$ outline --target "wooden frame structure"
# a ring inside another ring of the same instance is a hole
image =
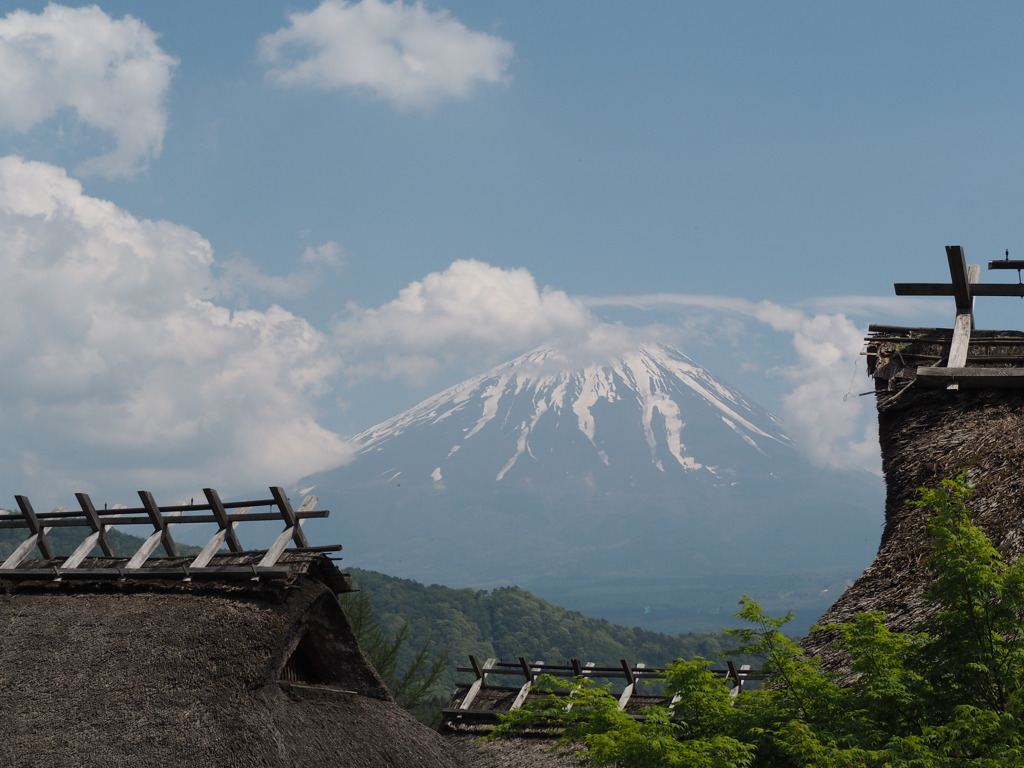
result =
[[[956,390],[960,388],[992,387],[1011,388],[1024,387],[1024,368],[967,368],[967,360],[974,330],[974,301],[977,296],[1009,296],[1024,297],[1024,282],[1005,284],[980,283],[980,265],[967,264],[962,246],[945,246],[950,273],[950,283],[895,283],[895,293],[899,296],[954,296],[956,313],[945,366],[922,366],[917,368],[916,377],[921,384]],[[1024,269],[1024,261],[1008,259],[1001,260],[988,262],[988,269]],[[882,326],[870,326],[869,331],[885,331]]]
[[[108,509],[97,510],[87,493],[76,493],[79,510],[57,508],[49,512],[36,512],[27,496],[15,496],[19,509],[15,511],[0,510],[0,529],[27,529],[28,535],[0,566],[0,579],[27,579],[47,577],[57,580],[70,577],[124,579],[130,577],[191,579],[206,577],[259,579],[289,576],[289,568],[276,565],[291,542],[295,545],[291,551],[316,552],[339,551],[340,545],[311,547],[302,529],[302,521],[311,518],[326,518],[330,512],[315,509],[319,497],[307,496],[298,509],[293,509],[282,487],[270,487],[271,498],[224,503],[215,489],[204,488],[206,503],[159,506],[149,491],[138,491],[142,506],[131,508],[121,505]],[[235,531],[241,522],[283,520],[284,528],[267,550],[244,550]],[[199,523],[216,524],[217,530],[197,556],[183,558],[171,533],[173,526]],[[110,526],[151,525],[152,532],[126,562],[116,555],[108,534]],[[48,535],[55,527],[87,527],[90,531],[72,554],[62,560],[55,552]],[[248,555],[246,564],[214,565],[213,560],[217,554]],[[171,566],[165,560],[151,561],[152,554],[162,545],[168,558],[181,560]],[[81,565],[98,545],[105,557],[97,564]],[[37,549],[42,561],[28,561],[29,555]],[[268,511],[251,511],[266,506]]]
[[[623,682],[622,691],[617,694],[618,708],[637,717],[643,717],[630,706],[642,698],[641,707],[656,703],[672,704],[676,700],[666,696],[657,696],[658,702],[651,701],[652,696],[639,693],[640,684],[645,681],[654,682],[663,677],[666,669],[637,664],[632,665],[623,659],[617,667],[599,667],[593,662],[582,663],[574,658],[566,665],[547,664],[543,661],[528,662],[524,656],[511,663],[492,658],[481,663],[475,655],[469,655],[470,667],[457,667],[458,672],[472,672],[476,678],[467,686],[460,686],[452,705],[441,712],[446,721],[473,724],[496,723],[501,714],[520,708],[526,703],[539,676],[549,674],[559,678],[590,678]],[[737,696],[748,681],[762,680],[765,675],[747,665],[737,666],[729,660],[725,668],[709,670],[730,682],[730,694]],[[501,685],[488,680],[488,677],[521,678],[522,682],[517,686]],[[479,705],[484,697],[491,699],[484,706]]]

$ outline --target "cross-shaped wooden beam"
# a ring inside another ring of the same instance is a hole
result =
[[[967,265],[962,246],[945,246],[951,278],[950,283],[895,283],[896,296],[954,296],[956,308],[956,316],[946,369],[931,368],[927,370],[928,378],[940,376],[946,380],[947,389],[955,390],[960,388],[955,376],[962,376],[965,371],[969,345],[974,324],[973,310],[975,298],[979,296],[1015,296],[1024,297],[1024,284],[982,284],[978,282],[980,275],[980,265]],[[1003,268],[1012,262],[989,262],[989,268]]]

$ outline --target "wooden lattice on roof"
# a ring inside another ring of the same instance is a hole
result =
[[[9,579],[51,577],[57,580],[65,578],[174,578],[188,580],[205,577],[261,579],[286,577],[290,569],[277,563],[285,551],[314,552],[339,551],[340,545],[311,547],[301,527],[304,519],[328,517],[329,511],[315,509],[319,497],[307,496],[298,509],[294,509],[282,487],[270,487],[271,498],[231,502],[222,501],[217,491],[211,488],[203,489],[207,502],[160,506],[149,491],[139,491],[141,506],[97,509],[87,493],[76,493],[79,509],[57,508],[49,512],[36,512],[27,496],[15,496],[19,509],[15,511],[0,511],[0,529],[25,529],[29,534],[0,566],[0,578]],[[244,550],[236,530],[241,523],[282,520],[284,528],[267,550]],[[184,524],[216,524],[217,530],[199,553],[192,558],[182,558],[172,534],[173,527]],[[116,554],[108,533],[112,526],[140,526],[152,527],[152,531],[139,548],[125,560]],[[48,536],[57,527],[86,527],[90,532],[72,554],[64,558],[57,556]],[[214,565],[214,558],[226,546],[229,553],[255,555],[246,559],[246,564]],[[167,557],[180,559],[173,566],[151,558],[161,545]],[[86,558],[98,546],[106,558],[86,562]],[[39,551],[42,560],[28,560],[33,551]]]
[[[974,305],[976,297],[1005,296],[1024,297],[1024,279],[1016,283],[979,283],[981,265],[967,264],[962,246],[946,246],[946,252],[950,275],[950,283],[895,283],[894,288],[897,296],[953,296],[955,304],[955,317],[952,329],[907,328],[878,325],[869,326],[870,335],[866,340],[869,372],[877,379],[887,382],[887,389],[893,390],[897,381],[915,381],[918,385],[956,390],[963,388],[1024,388],[1024,333],[1012,331],[980,331],[975,328]],[[989,270],[1024,270],[1024,261],[1008,259],[988,262]]]
[[[661,681],[667,669],[631,663],[623,659],[618,666],[598,666],[593,662],[584,663],[572,658],[568,664],[549,664],[542,661],[528,662],[524,656],[514,661],[502,661],[491,657],[482,663],[473,655],[469,655],[470,667],[457,667],[458,671],[474,673],[474,681],[459,684],[448,707],[442,710],[444,729],[451,730],[485,727],[497,723],[501,714],[520,708],[529,700],[548,695],[538,693],[533,689],[539,676],[545,674],[560,678],[587,678],[611,682],[620,688],[615,694],[620,709],[637,718],[643,718],[642,710],[650,705],[671,705],[675,700],[670,696],[645,694],[641,687],[643,683]],[[737,695],[748,682],[763,680],[763,674],[747,665],[738,666],[729,660],[723,668],[710,670],[728,682],[733,695]]]

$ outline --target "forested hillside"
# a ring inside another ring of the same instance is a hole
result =
[[[523,589],[510,587],[487,591],[429,585],[358,569],[348,569],[360,589],[369,596],[376,620],[387,632],[395,633],[408,621],[410,633],[403,652],[406,660],[427,642],[437,652],[448,651],[449,665],[440,687],[448,692],[458,679],[454,667],[468,665],[468,654],[512,660],[520,657],[562,664],[572,658],[604,664],[617,664],[620,659],[658,667],[678,658],[692,658],[697,655],[710,658],[733,647],[735,642],[721,632],[670,635],[617,625],[556,606]]]

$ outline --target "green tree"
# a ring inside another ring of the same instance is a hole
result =
[[[377,671],[397,704],[427,724],[433,724],[438,718],[440,694],[436,687],[449,662],[447,650],[435,651],[429,639],[415,648],[409,645],[410,624],[406,620],[392,633],[385,631],[374,619],[372,602],[364,592],[351,592],[338,597],[362,651]]]
[[[964,476],[921,491],[915,503],[928,516],[933,543],[928,565],[935,578],[925,597],[931,605],[931,616],[908,633],[889,631],[880,612],[865,613],[848,623],[825,628],[834,632],[836,646],[849,657],[852,682],[827,672],[782,630],[790,617],[768,617],[756,602],[744,596],[738,616],[746,621],[746,627],[729,631],[740,643],[739,651],[759,658],[771,681],[761,688],[730,697],[722,680],[712,677],[703,661],[672,664],[663,682],[674,696],[672,705],[648,709],[642,724],[618,711],[613,697],[583,679],[551,684],[547,698],[506,716],[490,738],[502,738],[532,727],[559,728],[558,749],[574,751],[587,765],[632,768],[739,766],[743,768],[843,768],[850,765],[878,768],[940,768],[1024,766],[1024,565],[1007,564],[967,513],[972,487]]]

